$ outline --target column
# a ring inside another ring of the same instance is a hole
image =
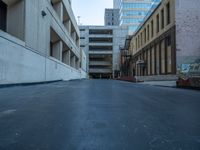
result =
[[[62,1],[59,2],[54,4],[53,6],[58,15],[59,19],[63,22],[63,6]]]
[[[68,64],[66,65],[70,65],[70,50],[67,50],[63,52],[63,63]]]
[[[62,52],[63,46],[62,41],[57,41],[59,42],[53,43],[53,47],[52,56],[57,59],[61,61],[62,61]]]

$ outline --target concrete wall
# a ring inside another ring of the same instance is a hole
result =
[[[0,84],[24,83],[49,81],[58,80],[67,80],[85,78],[86,76],[85,72],[81,70],[77,70],[53,58],[48,57],[44,57],[46,56],[40,54],[32,49],[25,47],[25,43],[1,31],[0,32]]]
[[[194,63],[195,61],[199,61],[200,63],[200,8],[199,10],[200,5],[200,1],[198,0],[176,0],[176,6],[175,4],[176,10],[176,41],[177,57],[177,61],[178,69],[182,63],[183,64]]]
[[[78,27],[70,5],[68,0],[64,0],[60,1],[61,6],[59,12],[62,13],[60,19],[58,12],[52,6],[49,0],[4,0],[8,7],[7,24],[7,33],[0,30],[0,84],[22,83],[31,82],[51,81],[56,80],[66,80],[75,79],[86,78],[86,73],[79,67],[79,63],[81,60],[81,54],[79,44],[79,39],[80,35]],[[59,60],[50,56],[50,47],[51,35],[50,35],[52,29],[55,31],[59,38],[59,40],[62,46],[59,46]],[[73,54],[74,59],[70,61],[76,60],[72,67],[63,61],[65,60],[62,56],[66,50]],[[69,32],[62,20],[63,20],[62,15],[68,15],[70,24],[73,28],[73,37],[70,30]],[[69,49],[63,49],[67,47]]]
[[[71,31],[68,32],[62,21],[62,19],[60,19],[58,15],[51,5],[49,0],[36,0],[32,1],[30,0],[26,0],[26,14],[25,12],[26,18],[26,22],[25,20],[26,26],[25,30],[26,36],[25,35],[26,46],[37,50],[44,54],[48,54],[47,50],[51,47],[49,47],[50,35],[50,26],[54,29],[59,36],[71,49],[76,55],[79,59],[80,57],[80,52],[79,45],[76,45],[76,44],[71,35]],[[64,5],[68,12],[70,17],[71,23],[75,28],[76,34],[80,35],[77,25],[70,6],[68,6],[68,0],[63,0]],[[43,10],[47,15],[43,17],[41,14]]]
[[[82,52],[81,55],[81,69],[86,72],[87,72],[87,58],[86,54],[84,50],[80,51]]]
[[[80,26],[79,29],[80,30],[81,29],[85,31],[80,31],[80,38],[84,38],[85,39],[80,39],[80,45],[81,49],[85,52],[86,56],[86,72],[89,72],[89,37],[88,39],[89,35],[89,27],[87,26],[88,27],[84,26]]]

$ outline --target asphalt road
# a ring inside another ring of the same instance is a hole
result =
[[[4,88],[0,88],[0,150],[200,150],[200,91],[198,91],[142,85],[118,81],[106,80],[86,80],[80,81],[61,82],[49,84]]]

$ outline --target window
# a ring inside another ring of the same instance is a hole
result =
[[[171,17],[170,14],[170,4],[169,2],[166,6],[167,18],[167,25],[170,24]]]
[[[138,48],[140,48],[140,36],[138,34]]]
[[[80,37],[80,39],[85,39],[85,37]]]
[[[147,41],[149,41],[149,24],[147,27]]]
[[[1,30],[6,31],[6,26],[7,18],[6,20],[7,14],[7,6],[4,2],[0,1],[0,28]]]
[[[113,46],[89,46],[89,51],[99,51],[99,50],[112,51],[113,50]]]
[[[154,33],[154,21],[152,19],[151,24],[151,36],[153,39]]]
[[[161,12],[161,27],[163,30],[164,26],[164,9],[162,9]]]
[[[159,21],[160,21],[159,17],[159,13],[156,18],[157,22],[157,28],[156,26],[157,30],[157,34],[159,32],[159,28],[160,24]]]
[[[146,33],[146,27],[144,30],[144,41],[146,44],[146,35],[147,31]]]
[[[136,51],[138,48],[138,39],[136,37]]]
[[[89,38],[89,42],[92,43],[112,43],[113,42],[113,38],[99,38],[95,37],[93,38]]]
[[[80,31],[85,31],[85,29],[80,29]]]
[[[113,34],[113,30],[107,29],[90,29],[89,32],[89,34],[99,34],[112,35]]]
[[[166,42],[167,46],[171,46],[171,37],[170,36],[166,38]]]
[[[25,33],[25,17],[24,19],[25,13],[24,9],[25,3],[25,1],[18,1],[14,3],[11,3],[13,4],[8,6],[1,0],[0,1],[0,29],[4,31],[9,33],[9,34],[18,38],[19,39],[24,41],[25,36],[24,31]],[[13,10],[18,13],[13,13]]]
[[[80,47],[85,47],[85,45],[80,45]]]

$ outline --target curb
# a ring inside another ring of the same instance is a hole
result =
[[[64,80],[55,80],[53,81],[49,81],[37,82],[23,83],[9,84],[4,84],[0,85],[0,89],[3,88],[13,87],[20,86],[28,86],[35,85],[48,84],[62,81]]]
[[[178,88],[176,86],[172,86],[162,85],[151,85],[154,86],[163,87],[174,88]]]

